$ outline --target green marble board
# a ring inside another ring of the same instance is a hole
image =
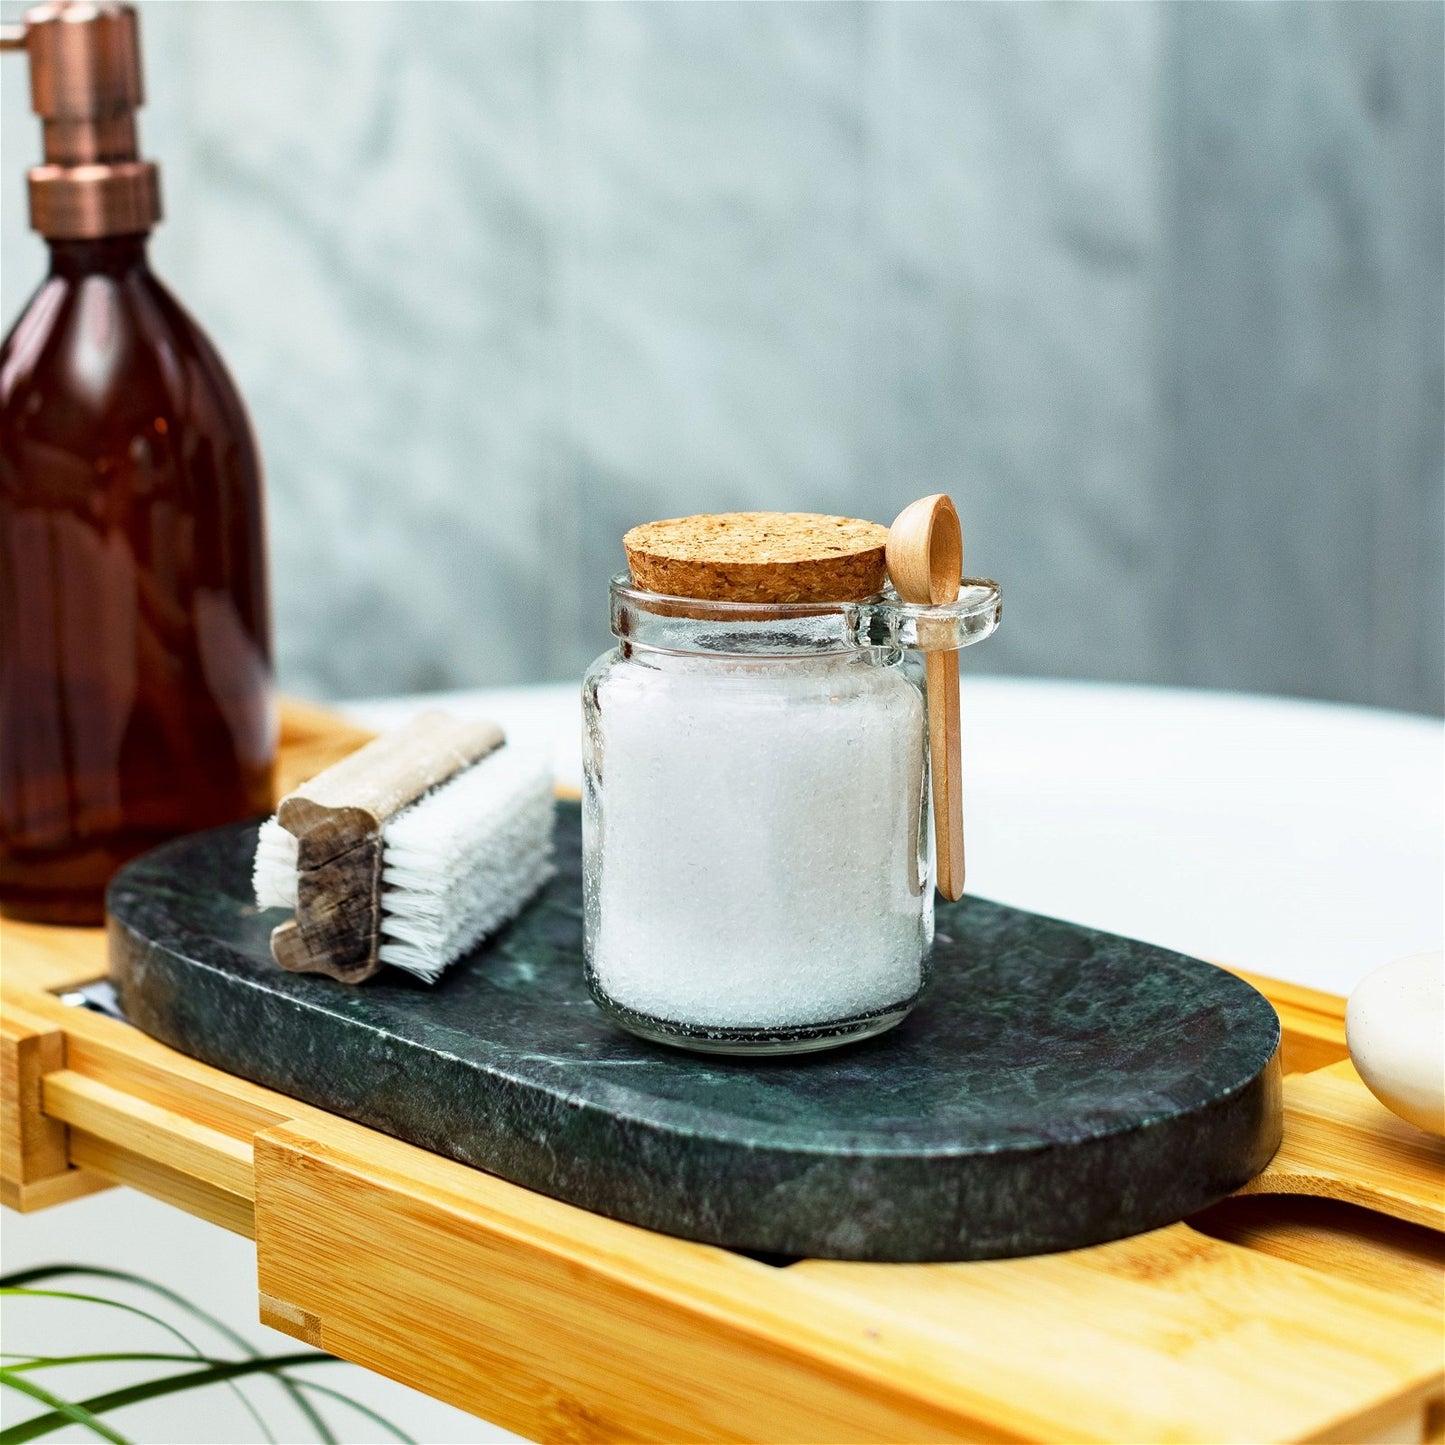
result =
[[[1277,1016],[1261,994],[1225,971],[1176,953],[975,898],[939,908],[933,984],[915,1014],[888,1035],[827,1053],[753,1063],[677,1052],[623,1034],[594,1007],[583,983],[579,812],[563,803],[557,820],[558,875],[521,918],[429,987],[390,969],[362,987],[282,972],[269,961],[268,934],[281,915],[256,910],[248,892],[256,825],[238,825],[170,843],[126,867],[109,893],[111,971],[126,1018],[169,1045],[221,1068],[544,1193],[668,1233],[772,1255],[915,1261],[997,1257],[1067,1249],[1161,1226],[1203,1208],[1241,1185],[1269,1162],[1281,1135]]]

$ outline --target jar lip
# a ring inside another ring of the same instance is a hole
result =
[[[992,579],[963,576],[957,601],[935,607],[905,603],[891,587],[861,598],[834,601],[782,602],[745,602],[695,598],[655,592],[635,585],[627,571],[616,573],[610,580],[610,595],[664,616],[684,616],[697,621],[760,622],[835,615],[851,616],[860,608],[887,606],[909,614],[924,615],[934,613],[992,610],[999,605],[1001,588]]]
[[[665,616],[686,616],[689,620],[734,622],[749,621],[762,622],[843,614],[848,607],[882,600],[886,594],[878,592],[865,598],[834,602],[745,602],[696,598],[656,592],[636,586],[628,572],[619,572],[610,579],[610,590],[613,597]]]
[[[891,588],[863,599],[833,602],[740,602],[682,597],[652,592],[634,585],[629,573],[614,575],[610,585],[612,632],[627,646],[678,653],[753,655],[818,655],[864,650],[954,651],[984,639],[997,627],[1001,614],[1001,591],[990,579],[963,578],[956,601],[935,606],[904,603]]]

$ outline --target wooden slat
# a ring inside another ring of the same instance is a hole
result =
[[[71,1070],[114,1086],[129,1097],[180,1113],[201,1125],[233,1139],[247,1140],[259,1129],[295,1116],[307,1107],[180,1054],[117,1021],[88,1011],[70,1021],[68,1060]]]
[[[604,1438],[910,1439],[938,1429],[953,1438],[1190,1440],[1304,1438],[1336,1429],[1356,1440],[1403,1413],[1415,1420],[1441,1389],[1439,1325],[1432,1311],[1204,1237],[1181,1225],[1130,1241],[1048,1258],[968,1265],[880,1266],[806,1261],[781,1271],[581,1213],[399,1143],[338,1127],[269,1131],[257,1139],[257,1244],[261,1290],[317,1325],[323,1346],[537,1438],[569,1437],[583,1418]],[[854,1402],[841,1415],[831,1383],[835,1368],[853,1372]],[[367,1287],[355,1289],[344,1263],[366,1252]],[[675,1371],[686,1385],[677,1401],[666,1394]],[[705,1355],[704,1379],[684,1365]]]
[[[69,1168],[64,1126],[43,1113],[40,1082],[47,1071],[64,1066],[65,1037],[59,1029],[41,1031],[24,1024],[12,1014],[0,1019],[0,1059],[3,1063],[3,1088],[0,1092],[0,1148],[3,1152],[3,1179],[6,1186],[24,1184],[63,1172]]]
[[[65,1067],[66,1039],[63,1030],[12,1007],[0,1019],[0,1202],[20,1212],[41,1208],[103,1188],[105,1181],[87,1176],[71,1167],[65,1123],[47,1115],[43,1105],[43,1080],[48,1073]]]
[[[1325,1437],[1358,1440],[1403,1417],[1416,1421],[1442,1388],[1439,1323],[1435,1312],[1403,1300],[1381,1310],[1382,1295],[1202,1236],[1182,1224],[1133,1239],[1038,1259],[938,1266],[873,1266],[807,1261],[793,1268],[844,1307],[866,1298],[874,1307],[877,1326],[920,1329],[927,1355],[939,1365],[966,1358],[1007,1397],[1042,1392],[1056,1420],[1052,1438],[1122,1440],[1265,1440]]]
[[[104,929],[98,928],[75,928],[29,923],[6,918],[0,920],[0,960],[4,960],[0,976],[0,991],[19,1006],[30,1006],[25,997],[73,988],[105,976],[107,969]]]
[[[1240,1192],[1248,1194],[1305,1194],[1332,1198],[1445,1232],[1445,1141],[1396,1117],[1372,1096],[1348,1059],[1314,1073],[1285,1081],[1285,1141],[1268,1167]]]
[[[38,1212],[70,1201],[77,1198],[111,1188],[115,1180],[86,1168],[72,1167],[65,1172],[26,1184],[16,1185],[5,1183],[0,1189],[0,1204],[19,1213]]]
[[[166,1109],[73,1071],[63,1070],[49,1074],[44,1080],[43,1098],[46,1114],[90,1135],[96,1136],[206,1186],[248,1199],[253,1195],[253,1153],[251,1145],[173,1111]]]
[[[1397,1296],[1411,1298],[1437,1311],[1445,1306],[1445,1235],[1332,1199],[1295,1195],[1256,1195],[1229,1199],[1189,1219],[1190,1227],[1217,1238]]]
[[[28,998],[30,1016],[65,1031],[67,1069],[100,1081],[126,1095],[176,1113],[230,1138],[248,1141],[258,1129],[293,1118],[330,1117],[323,1112],[178,1053],[126,1023],[88,1009],[64,1005],[56,998],[38,993]]]
[[[112,1141],[74,1129],[70,1131],[71,1159],[89,1175],[125,1185],[235,1233],[254,1238],[254,1211],[251,1199],[202,1182],[193,1170],[184,1172],[170,1168],[144,1155],[117,1145]]]
[[[1013,1411],[1012,1429],[960,1385],[951,1391],[910,1389],[906,1346],[839,1323],[837,1311],[808,1310],[784,1272],[732,1253],[668,1238],[585,1213],[389,1139],[336,1126],[266,1131],[256,1140],[258,1278],[271,1324],[537,1439],[848,1440],[1023,1439],[1031,1433],[1026,1402]],[[365,1299],[354,1289],[357,1259],[366,1261]]]

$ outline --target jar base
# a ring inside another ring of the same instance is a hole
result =
[[[879,1035],[896,1026],[911,1012],[917,1000],[912,998],[888,1007],[834,1022],[766,1028],[713,1027],[686,1024],[643,1014],[619,1004],[593,985],[591,990],[598,1005],[616,1024],[639,1038],[686,1051],[737,1057],[765,1057],[816,1052],[838,1047]]]

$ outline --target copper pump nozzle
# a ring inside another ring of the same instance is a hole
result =
[[[131,5],[105,0],[59,0],[30,9],[22,26],[6,27],[0,35],[0,48],[26,50],[30,63],[32,106],[43,123],[45,163],[29,171],[31,223],[36,230],[51,238],[87,238],[148,231],[161,216],[158,172],[154,164],[139,159],[134,112],[144,102],[137,16]]]

